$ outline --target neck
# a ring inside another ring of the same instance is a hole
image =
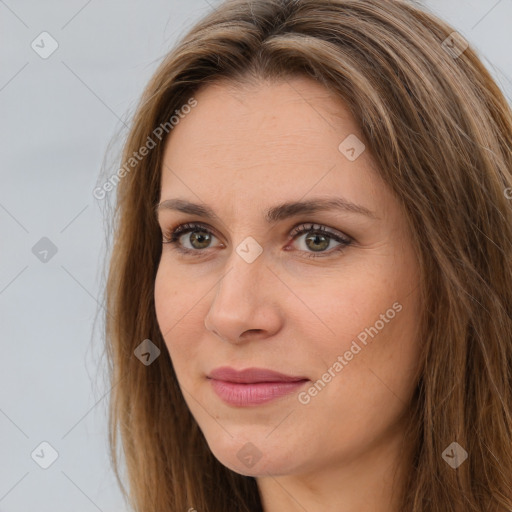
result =
[[[257,481],[264,512],[313,512],[319,510],[323,512],[365,512],[369,510],[373,512],[397,512],[405,478],[410,468],[412,453],[410,447],[406,448],[403,441],[403,432],[399,431],[389,436],[374,447],[348,461],[331,460],[326,464],[305,473],[286,475],[257,477]]]

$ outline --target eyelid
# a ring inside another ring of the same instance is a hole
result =
[[[212,227],[207,224],[200,222],[193,221],[191,222],[179,223],[175,225],[167,231],[167,234],[172,235],[174,234],[177,238],[178,237],[187,232],[191,232],[195,229],[202,229],[209,232],[213,234],[216,238],[221,239],[221,237],[217,235],[216,230]]]
[[[325,224],[308,221],[303,221],[299,222],[296,222],[292,228],[287,230],[289,233],[291,238],[300,233],[301,234],[308,231],[319,231],[345,239],[347,241],[356,241],[353,237],[335,228],[330,227]],[[192,230],[197,228],[201,228],[215,235],[219,239],[223,238],[217,234],[216,229],[206,223],[199,221],[193,221],[189,222],[172,224],[174,225],[166,231],[165,227],[160,230],[169,234],[174,234],[178,235],[177,231],[181,232],[185,232],[189,229]],[[309,228],[300,229],[309,224]]]
[[[310,222],[301,222],[294,227],[290,232],[290,236],[294,239],[297,235],[309,232],[318,232],[325,233],[329,235],[335,239],[337,238],[342,239],[347,242],[353,241],[352,237],[334,228],[322,224]]]

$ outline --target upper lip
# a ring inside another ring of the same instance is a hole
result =
[[[307,377],[301,376],[291,376],[267,369],[261,368],[250,368],[239,370],[229,367],[220,367],[213,370],[209,373],[208,378],[230,382],[243,383],[274,382],[293,382],[297,381],[308,380]]]

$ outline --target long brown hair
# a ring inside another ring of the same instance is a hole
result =
[[[379,0],[227,0],[197,23],[165,58],[144,91],[123,150],[124,171],[116,175],[117,200],[112,218],[114,236],[106,286],[106,346],[112,390],[110,403],[109,438],[113,466],[124,496],[137,512],[187,511],[192,508],[199,512],[262,511],[256,480],[229,470],[213,456],[182,395],[155,316],[154,281],[161,253],[161,233],[153,212],[159,199],[164,143],[180,114],[199,89],[223,77],[237,84],[259,78],[286,79],[297,74],[312,78],[338,94],[350,109],[383,178],[403,206],[419,258],[424,312],[419,320],[422,347],[421,374],[411,407],[412,417],[407,436],[414,451],[413,463],[403,487],[401,512],[512,511],[512,165],[512,112],[505,98],[472,47],[468,47],[452,27],[425,10],[405,1]],[[449,466],[441,454],[455,441],[470,455],[456,470]],[[133,352],[147,338],[161,350],[160,356],[147,367]],[[126,465],[129,490],[125,490],[120,473],[119,436]],[[144,146],[150,149],[135,163],[129,159]]]

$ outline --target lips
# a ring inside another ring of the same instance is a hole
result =
[[[287,375],[274,371],[262,368],[249,368],[239,371],[229,367],[220,367],[213,370],[209,373],[208,378],[226,382],[245,384],[261,383],[290,382],[296,382],[308,380],[306,376],[293,376]]]
[[[306,377],[286,375],[279,372],[261,368],[249,368],[239,371],[229,367],[222,367],[213,369],[207,377],[214,392],[228,405],[234,407],[248,407],[261,406],[266,403],[291,394],[299,390],[309,381]]]

